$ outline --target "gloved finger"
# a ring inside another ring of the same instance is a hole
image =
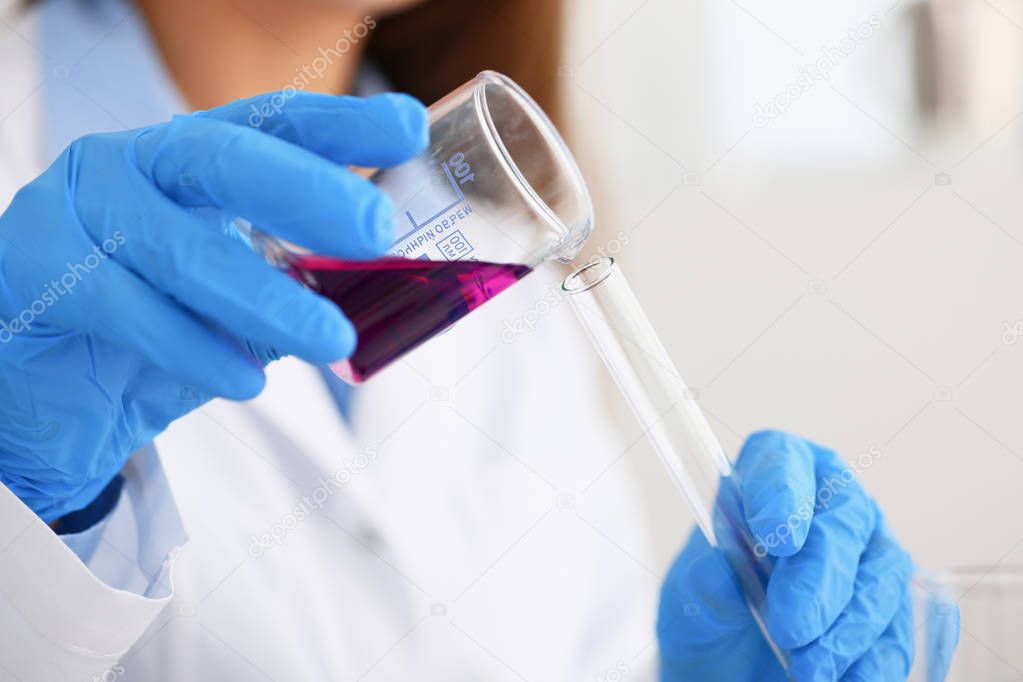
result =
[[[720,552],[709,545],[702,533],[696,528],[662,584],[658,615],[657,630],[663,679],[754,679],[772,682],[786,680],[785,676],[770,651],[749,611],[735,575]]]
[[[904,605],[903,597],[907,590],[912,569],[912,561],[892,535],[882,519],[877,529],[860,561],[852,598],[832,626],[814,642],[791,653],[791,671],[796,680],[824,680],[831,682],[838,681],[850,666],[872,649]]]
[[[878,518],[877,506],[861,487],[853,474],[834,452],[808,442],[814,453],[816,463],[817,487],[815,513],[804,545],[797,555],[779,558],[767,588],[767,626],[775,641],[786,650],[804,646],[823,634],[833,623],[852,598],[860,558],[874,533]]]
[[[288,353],[283,353],[270,345],[251,341],[246,341],[246,348],[251,356],[263,367],[283,357]],[[319,362],[308,361],[314,364],[324,364]]]
[[[368,98],[361,98],[305,92],[274,92],[238,101],[195,115],[253,128],[309,150],[339,164],[351,164],[369,167],[387,167],[406,161],[421,152],[428,143],[428,123],[426,108],[414,98],[401,94],[384,94]]]
[[[182,383],[204,393],[210,393],[238,400],[254,397],[262,390],[265,380],[262,369],[234,343],[212,331],[173,301],[153,289],[110,257],[77,282],[74,296],[65,296],[51,308],[70,327],[86,333],[93,333],[142,354]]]
[[[78,211],[94,242],[112,246],[111,256],[143,279],[236,338],[271,347],[281,353],[295,355],[313,363],[327,363],[346,357],[354,351],[356,336],[354,328],[335,305],[266,263],[242,242],[213,229],[162,195],[141,176],[127,176],[121,181],[140,201],[133,204],[84,202]]]
[[[321,253],[351,258],[372,258],[382,255],[391,244],[393,205],[385,194],[366,179],[307,150],[251,128],[193,116],[177,116],[171,123],[142,131],[135,149],[138,166],[162,192],[179,204],[189,207],[213,206],[245,218],[262,229]]]
[[[845,676],[841,678],[843,682],[903,682],[907,677],[912,667],[914,654],[913,625],[910,591],[907,586],[899,602],[899,608],[892,622],[872,647],[857,661],[851,666]],[[945,679],[943,675],[932,679],[936,681]]]
[[[773,556],[791,556],[803,546],[811,526],[816,488],[814,453],[805,440],[780,431],[763,431],[752,434],[746,441],[736,464],[736,472],[740,480],[746,519],[750,529],[766,552]]]
[[[953,661],[959,640],[961,628],[959,607],[943,589],[938,586],[936,594],[930,594],[915,605],[925,609],[916,622],[917,629],[913,635],[919,634],[922,642],[925,650],[926,672],[926,682],[943,682],[947,677]],[[921,576],[927,582],[927,576]]]

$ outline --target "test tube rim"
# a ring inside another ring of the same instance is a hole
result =
[[[569,295],[573,295],[589,291],[600,285],[612,275],[616,267],[616,262],[614,258],[609,256],[595,256],[589,260],[583,265],[572,271],[563,281],[561,287],[564,292]],[[570,286],[570,282],[576,279],[589,269],[603,265],[604,269],[596,279],[580,287],[576,287]]]

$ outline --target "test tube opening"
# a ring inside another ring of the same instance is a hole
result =
[[[573,295],[587,291],[597,286],[603,282],[611,275],[615,268],[615,258],[604,256],[595,256],[582,266],[573,271],[562,283],[562,290],[569,295]]]

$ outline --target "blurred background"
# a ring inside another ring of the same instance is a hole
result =
[[[768,427],[793,431],[836,449],[851,462],[920,566],[937,571],[957,571],[955,599],[968,593],[959,659],[973,666],[973,680],[1023,680],[1023,664],[1014,637],[1023,609],[1023,477],[1023,68],[1023,0],[789,0],[567,0],[567,45],[555,78],[567,96],[566,130],[597,200],[598,229],[588,249],[617,257],[684,376],[696,391],[714,430],[734,456],[748,432]],[[607,398],[631,430],[608,449],[606,469],[577,490],[581,515],[597,518],[602,486],[618,477],[637,477],[642,488],[649,538],[606,537],[645,570],[653,613],[656,589],[694,520],[608,381]]]
[[[559,74],[570,97],[575,141],[598,202],[599,231],[591,246],[616,255],[723,442],[734,452],[752,429],[788,429],[833,447],[853,463],[869,452],[859,474],[919,563],[926,568],[977,567],[980,581],[989,569],[1023,563],[1023,231],[1023,3],[1018,0],[770,2],[759,0],[575,0],[570,3],[570,46]],[[639,471],[648,503],[657,567],[668,566],[687,513],[644,441],[640,441],[615,465]],[[1005,679],[1023,679],[1004,651],[983,653]],[[989,649],[966,631],[962,651]]]

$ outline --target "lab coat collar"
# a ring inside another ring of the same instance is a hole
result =
[[[39,68],[45,81],[41,90],[44,122],[40,143],[41,158],[47,164],[75,139],[85,134],[137,128],[163,121],[188,109],[184,98],[171,79],[155,47],[144,20],[135,4],[122,0],[48,0],[39,6]]]

